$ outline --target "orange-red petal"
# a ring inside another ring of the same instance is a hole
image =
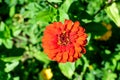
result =
[[[87,42],[87,34],[85,33],[85,29],[82,27],[81,27],[79,22],[77,20],[74,24],[71,20],[64,20],[66,21],[62,24],[61,22],[55,22],[47,26],[44,32],[44,34],[42,40],[42,46],[44,50],[44,51],[48,56],[50,59],[55,61],[64,63],[65,62],[72,62],[76,61],[80,56],[81,58],[82,53],[85,53],[86,51],[86,49],[84,48]]]

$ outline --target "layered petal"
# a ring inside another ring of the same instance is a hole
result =
[[[77,20],[74,24],[71,20],[64,20],[66,21],[62,24],[61,22],[55,22],[47,26],[44,32],[44,34],[42,40],[42,46],[44,50],[44,51],[48,56],[50,59],[55,61],[64,63],[67,62],[73,62],[77,60],[79,58],[80,58],[83,53],[87,53],[86,52],[85,46],[87,42],[87,34],[85,33],[85,29],[82,27],[81,27],[79,22]]]

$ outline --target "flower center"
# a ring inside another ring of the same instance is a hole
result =
[[[58,38],[58,44],[63,45],[68,45],[66,44],[70,43],[69,36],[66,32],[64,32],[60,34]]]

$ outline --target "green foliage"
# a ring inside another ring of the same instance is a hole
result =
[[[13,70],[19,63],[18,61],[14,62],[10,63],[12,64],[6,64],[5,72],[9,72]]]
[[[62,0],[48,0],[48,2],[54,2],[55,3],[62,2]]]
[[[87,34],[88,33],[90,33],[95,36],[100,36],[104,34],[107,30],[101,23],[100,23],[91,22],[89,23],[85,26]],[[91,29],[91,27],[92,27],[92,28]]]
[[[116,3],[112,3],[110,6],[106,7],[105,11],[106,11],[108,15],[115,23],[119,28],[120,26],[120,16],[119,11],[117,7]],[[114,11],[113,12],[113,10],[114,10]]]
[[[47,64],[50,62],[50,61],[47,56],[48,55],[46,55],[43,53],[35,53],[34,56],[35,58]]]
[[[4,70],[5,64],[1,59],[0,61],[0,65],[1,63],[0,68],[0,80],[7,80],[8,79],[8,75],[7,74]]]
[[[75,64],[73,63],[68,62],[66,63],[59,63],[59,67],[61,71],[66,77],[71,78],[72,78],[73,73],[74,75],[75,68]]]
[[[2,44],[2,43],[8,48],[12,48],[12,44],[13,45],[11,38],[12,39],[10,32],[10,28],[9,30],[8,26],[6,26],[2,21],[0,24],[0,44]]]
[[[51,80],[104,80],[119,80],[120,78],[120,28],[119,30],[120,24],[120,1],[118,0],[0,0],[0,80],[39,80],[41,76],[39,76],[43,68],[50,68],[52,69],[53,77]],[[79,58],[76,62],[70,63],[71,62],[63,63],[58,63],[54,61],[51,61],[44,52],[41,43],[43,32],[44,31],[46,26],[51,23],[57,21],[64,22],[65,19],[69,19],[73,21],[79,21],[81,26],[85,28],[86,32],[88,35],[88,42],[86,48],[86,54],[82,55],[80,59]]]

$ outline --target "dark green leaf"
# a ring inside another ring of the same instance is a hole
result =
[[[90,33],[95,36],[100,36],[104,34],[107,30],[101,23],[90,22],[92,23],[88,23],[85,27],[87,33]]]
[[[5,64],[6,63],[0,60],[0,80],[7,80],[8,76],[6,72],[4,72]]]

